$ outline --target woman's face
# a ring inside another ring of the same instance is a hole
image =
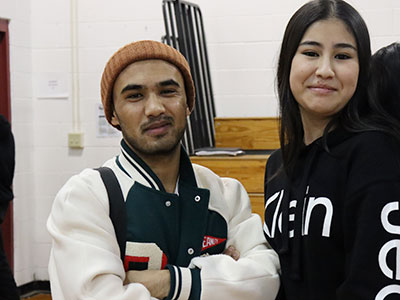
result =
[[[304,35],[292,60],[290,76],[289,78],[291,91],[299,106],[300,112],[304,123],[305,119],[312,120],[322,120],[326,123],[331,119],[333,115],[342,110],[353,95],[356,90],[359,72],[359,67],[357,47],[356,41],[353,35],[341,20],[334,18],[318,21],[312,24],[307,30]]]

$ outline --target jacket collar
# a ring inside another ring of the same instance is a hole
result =
[[[126,142],[122,138],[121,145],[121,154],[116,158],[116,162],[119,168],[128,176],[133,179],[154,189],[165,192],[165,189],[161,181],[158,177],[148,165],[128,146]],[[192,165],[188,155],[185,150],[183,146],[181,146],[181,151],[179,171],[179,186],[183,183],[190,186],[197,187],[197,185]]]

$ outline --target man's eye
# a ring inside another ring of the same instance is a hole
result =
[[[166,90],[162,90],[161,93],[163,95],[171,95],[177,92],[176,91],[175,89],[164,89]]]
[[[317,53],[313,51],[305,51],[301,54],[311,57],[317,57],[319,56],[318,53]]]
[[[139,93],[133,93],[135,94],[131,94],[127,95],[127,99],[135,99],[133,100],[140,99],[142,96],[143,98],[143,95]]]

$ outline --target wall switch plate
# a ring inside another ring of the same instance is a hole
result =
[[[68,136],[68,146],[71,148],[75,148],[80,149],[84,148],[83,141],[84,134],[81,132],[76,132],[74,133],[69,133]]]

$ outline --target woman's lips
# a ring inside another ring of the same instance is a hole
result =
[[[333,87],[326,85],[313,85],[309,87],[309,89],[315,92],[324,94],[328,94],[336,91],[337,89]]]

